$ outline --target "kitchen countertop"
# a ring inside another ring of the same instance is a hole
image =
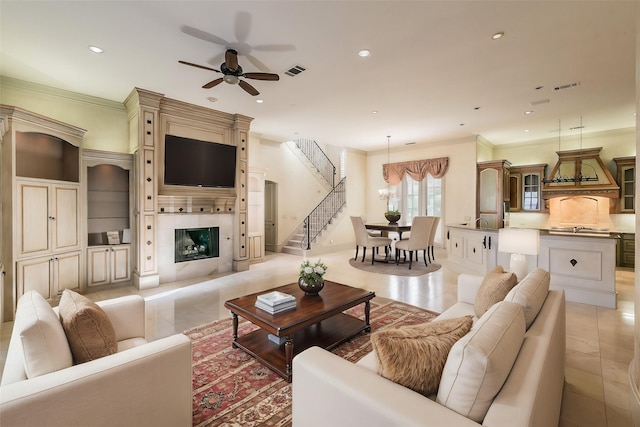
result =
[[[633,232],[603,229],[584,228],[574,232],[572,227],[553,227],[551,228],[539,228],[540,234],[542,236],[571,236],[585,238],[583,237],[600,238],[619,238],[622,233],[628,234]],[[448,227],[456,228],[473,231],[493,232],[497,232],[498,229],[479,227],[480,226],[471,227],[466,223],[462,223],[458,224],[448,224]],[[527,228],[525,227],[513,227],[516,228]]]

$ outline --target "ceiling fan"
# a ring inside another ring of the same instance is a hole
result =
[[[240,80],[240,77],[251,79],[271,81],[279,81],[279,74],[259,72],[254,72],[244,73],[242,68],[238,62],[238,52],[234,49],[227,49],[225,55],[225,62],[220,65],[220,70],[180,60],[179,63],[223,74],[225,76],[211,81],[202,86],[202,88],[209,89],[219,84],[224,81],[229,84],[237,84],[250,95],[255,96],[260,92],[244,80]]]

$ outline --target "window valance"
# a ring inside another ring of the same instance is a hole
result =
[[[441,158],[418,160],[413,161],[383,164],[383,178],[388,184],[395,185],[401,182],[406,172],[413,180],[421,181],[429,174],[436,178],[442,178],[446,173],[448,166],[448,157]]]

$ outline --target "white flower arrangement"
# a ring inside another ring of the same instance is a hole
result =
[[[327,269],[326,265],[319,259],[316,263],[306,260],[301,264],[300,269],[300,277],[305,283],[312,284],[320,282],[323,280],[323,275],[326,273]]]

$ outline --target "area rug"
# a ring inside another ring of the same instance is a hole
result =
[[[232,348],[232,319],[225,319],[184,331],[186,335],[192,339],[193,375],[193,426],[221,426],[238,427],[271,426],[282,427],[291,425],[291,385],[276,374],[239,349]],[[371,322],[373,331],[406,325],[413,325],[431,321],[438,314],[433,312],[405,304],[376,298],[371,303]],[[355,362],[371,351],[368,333],[363,332],[357,336],[335,348],[332,352],[350,361]],[[245,334],[257,328],[253,324],[241,320],[239,326],[239,335]],[[347,311],[351,315],[364,319],[364,304]]]
[[[433,262],[425,266],[423,260],[413,261],[411,270],[409,267],[409,263],[407,262],[396,265],[395,262],[380,262],[376,261],[372,266],[370,257],[363,262],[361,260],[361,255],[358,260],[350,259],[349,264],[353,267],[368,272],[388,275],[407,276],[419,276],[439,270],[442,266],[440,264]]]

